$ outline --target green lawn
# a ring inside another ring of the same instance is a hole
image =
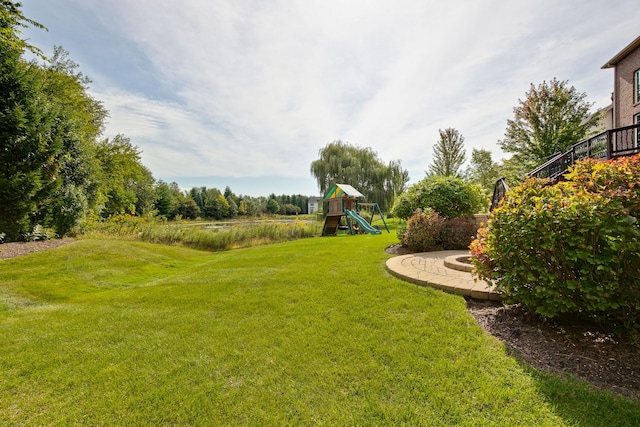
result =
[[[385,272],[383,247],[396,241],[395,233],[376,236],[317,238],[218,253],[128,241],[106,240],[83,240],[57,249],[0,262],[0,425],[222,425],[235,425],[490,426],[593,426],[640,425],[640,403],[597,391],[570,379],[560,379],[534,371],[508,356],[502,344],[484,332],[467,312],[463,298],[401,282]]]

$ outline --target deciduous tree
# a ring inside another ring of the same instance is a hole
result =
[[[501,172],[500,165],[492,160],[492,156],[490,151],[483,149],[473,149],[472,152],[471,161],[466,173],[466,178],[473,183],[477,184],[482,187],[485,192],[490,195],[493,191],[495,183],[500,177]]]
[[[120,135],[112,140],[98,142],[108,113],[101,103],[88,94],[89,79],[77,70],[78,66],[61,47],[55,47],[51,59],[46,59],[40,50],[20,38],[20,27],[45,27],[24,17],[20,10],[20,3],[4,0],[0,0],[0,233],[8,240],[18,240],[26,236],[37,225],[54,228],[58,235],[64,235],[90,210],[104,214],[130,212],[144,213],[150,210],[155,199],[152,174],[141,163],[138,149]],[[22,57],[27,49],[40,58],[28,62]]]
[[[565,152],[574,144],[589,136],[590,129],[597,124],[598,117],[590,114],[591,103],[586,102],[586,94],[578,92],[573,86],[569,86],[567,81],[560,81],[555,78],[548,82],[544,81],[537,86],[532,84],[524,100],[519,100],[519,105],[514,108],[514,118],[507,121],[507,126],[504,139],[498,142],[500,146],[505,152],[513,153],[516,163],[526,166],[526,170],[536,166],[546,161],[549,156],[559,152]]]
[[[134,214],[136,210],[136,203],[140,196],[139,191],[143,189],[151,189],[154,180],[150,171],[141,163],[140,152],[137,146],[133,145],[128,138],[122,135],[118,135],[110,140],[106,139],[98,144],[98,157],[101,163],[103,190],[106,196],[105,208],[102,214],[104,217],[115,214],[129,213]]]

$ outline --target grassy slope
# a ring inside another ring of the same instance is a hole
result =
[[[629,425],[640,424],[640,404],[589,389],[571,380],[559,380],[519,365],[496,340],[484,333],[467,313],[462,298],[407,284],[385,274],[383,248],[394,240],[393,234],[392,235],[318,238],[214,254],[180,248],[121,241],[85,240],[50,251],[0,262],[0,419],[11,425],[310,425]]]

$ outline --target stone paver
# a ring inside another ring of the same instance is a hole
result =
[[[429,286],[448,292],[467,296],[477,299],[501,300],[500,295],[492,290],[486,282],[481,280],[475,280],[470,272],[456,270],[447,266],[456,263],[450,259],[469,255],[469,251],[439,251],[437,252],[417,253],[390,258],[386,263],[387,270],[393,275],[403,280],[422,286]],[[449,261],[445,266],[445,257]]]

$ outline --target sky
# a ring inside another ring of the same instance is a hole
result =
[[[46,26],[48,30],[26,29],[22,35],[50,56],[54,46],[62,46],[92,81],[89,93],[111,113],[103,137],[107,139],[121,133],[140,149],[142,162],[157,179],[178,183],[181,188],[229,186],[237,195],[266,196],[270,193],[320,195],[309,167],[324,146],[338,139],[376,152],[383,163],[399,159],[414,183],[425,177],[441,129],[453,127],[463,135],[468,159],[474,148],[490,150],[495,161],[510,157],[498,147],[514,109],[532,85],[558,78],[585,93],[594,110],[610,105],[614,70],[600,68],[639,35],[640,8],[636,0],[446,0],[21,0],[23,15]]]

